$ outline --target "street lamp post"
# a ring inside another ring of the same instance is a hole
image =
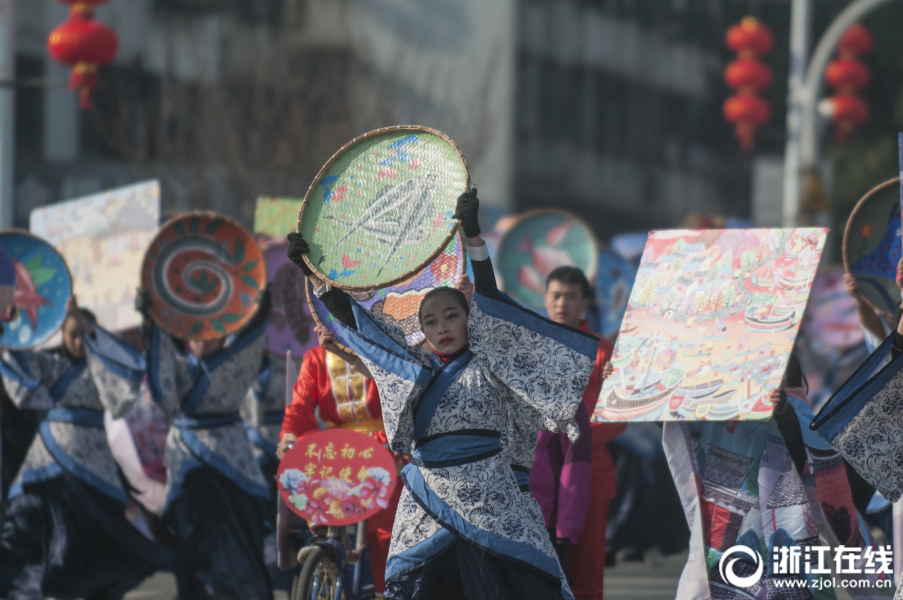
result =
[[[818,42],[808,68],[805,67],[805,46],[808,41],[808,23],[810,19],[810,0],[793,0],[791,19],[791,57],[788,102],[787,129],[784,170],[783,221],[784,227],[795,227],[799,221],[801,186],[801,175],[807,169],[816,166],[819,156],[818,137],[819,139],[817,104],[823,88],[823,74],[839,40],[847,29],[865,15],[892,0],[856,0],[847,6],[833,21]],[[805,79],[798,79],[799,58],[796,52],[802,49],[802,62]]]

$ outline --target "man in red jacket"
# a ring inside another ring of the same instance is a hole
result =
[[[280,459],[284,456],[289,444],[312,431],[337,427],[355,430],[369,435],[384,444],[388,442],[383,427],[379,395],[375,383],[354,371],[346,361],[318,345],[305,353],[298,380],[293,389],[293,400],[285,413],[277,453]],[[369,548],[371,569],[377,594],[382,594],[385,586],[385,569],[395,514],[402,487],[400,481],[396,486],[388,507],[369,519],[367,525],[367,541]]]
[[[571,579],[575,600],[601,600],[603,596],[603,580],[608,509],[609,502],[617,493],[614,465],[606,445],[625,429],[625,424],[590,423],[588,439],[583,436],[572,445],[563,434],[540,432],[530,483],[530,488],[540,505],[560,555],[566,557],[566,571]],[[584,273],[575,267],[560,267],[550,274],[546,283],[545,306],[552,321],[589,332],[588,324],[581,318],[590,303],[590,285]],[[582,400],[591,419],[601,390],[603,379],[603,368],[611,358],[613,345],[600,338],[596,362]],[[585,478],[586,462],[592,475]],[[570,546],[566,553],[561,547],[563,543]]]

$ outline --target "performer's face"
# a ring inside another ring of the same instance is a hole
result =
[[[222,348],[226,338],[218,338],[213,340],[189,340],[189,347],[192,353],[198,358],[203,358],[205,355],[218,350]]]
[[[560,281],[554,280],[549,282],[544,298],[544,304],[551,320],[575,328],[579,326],[584,312],[588,307],[590,300],[584,296],[582,288],[579,284],[571,284]]]
[[[421,323],[423,332],[428,342],[434,351],[447,355],[455,353],[467,345],[467,333],[468,315],[456,298],[448,294],[442,294],[429,299],[421,308]]]
[[[63,342],[67,351],[72,358],[81,359],[85,357],[85,351],[83,339],[83,333],[81,329],[78,325],[75,318],[67,317],[64,323],[63,330]]]

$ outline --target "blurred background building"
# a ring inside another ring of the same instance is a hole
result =
[[[751,218],[754,203],[780,203],[780,165],[784,142],[789,3],[779,0],[313,0],[132,0],[101,5],[97,17],[117,30],[122,45],[115,62],[101,71],[101,86],[91,111],[79,112],[76,96],[64,88],[68,71],[46,56],[47,32],[65,19],[66,7],[53,0],[17,1],[17,79],[28,84],[17,89],[16,223],[23,226],[36,206],[154,176],[162,179],[165,209],[211,208],[250,222],[256,196],[302,196],[319,168],[344,142],[372,128],[401,123],[426,124],[448,133],[466,154],[482,199],[498,213],[549,205],[572,209],[585,217],[605,240],[612,232],[674,226],[688,213]],[[842,224],[852,203],[873,184],[896,174],[893,132],[903,127],[902,42],[892,25],[903,12],[895,4],[866,21],[875,33],[871,119],[846,146],[830,149],[825,167],[834,210]],[[767,59],[776,81],[767,94],[774,116],[760,131],[753,154],[742,154],[720,109],[729,92],[721,77],[731,56],[723,43],[726,29],[746,14],[754,14],[774,31],[779,44]],[[814,40],[847,1],[815,0]]]

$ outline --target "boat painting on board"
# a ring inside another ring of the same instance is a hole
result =
[[[771,416],[768,392],[779,385],[797,334],[828,231],[822,228],[786,229],[675,230],[650,233],[612,358],[614,374],[605,381],[594,416],[595,421],[760,420]]]

